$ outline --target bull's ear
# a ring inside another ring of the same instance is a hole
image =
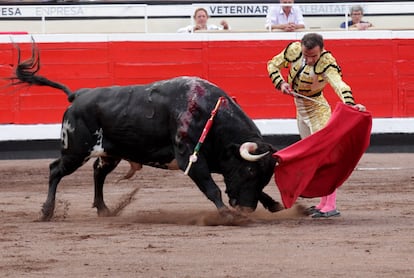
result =
[[[228,145],[227,145],[225,149],[226,149],[225,154],[225,159],[228,159],[235,156],[240,159],[242,159],[240,155],[240,154],[239,150],[241,145],[239,144],[232,143]]]
[[[278,150],[270,144],[266,143],[260,143],[259,142],[258,147],[256,151],[258,153],[263,153],[268,151],[269,152],[272,154],[276,152]]]

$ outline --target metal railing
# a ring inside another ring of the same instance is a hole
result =
[[[216,3],[208,3],[204,4],[164,5],[128,4],[109,4],[67,5],[63,4],[57,5],[14,5],[0,6],[0,23],[9,20],[15,21],[22,20],[41,20],[41,33],[47,33],[47,21],[55,20],[74,20],[87,19],[91,20],[102,19],[143,19],[143,32],[147,33],[149,30],[149,19],[189,18],[189,24],[192,24],[192,16],[195,8],[202,6],[207,9],[211,18],[237,18],[234,20],[247,20],[244,18],[263,18],[263,25],[259,26],[265,31],[264,26],[265,18],[270,5],[267,3],[236,3],[230,4]],[[348,14],[351,6],[358,4],[362,6],[364,10],[364,17],[387,16],[397,17],[406,15],[414,18],[414,2],[394,2],[390,3],[380,2],[371,2],[357,3],[353,2],[345,3],[320,3],[294,4],[300,7],[306,20],[308,18],[333,16],[341,19],[346,22],[349,20]]]

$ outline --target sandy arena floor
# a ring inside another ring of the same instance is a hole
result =
[[[182,172],[160,170],[146,167],[130,180],[116,183],[117,179],[127,172],[128,166],[125,162],[109,176],[104,190],[106,203],[113,209],[119,208],[121,204],[128,204],[117,217],[98,217],[95,209],[91,208],[93,196],[92,163],[88,163],[73,174],[63,179],[58,188],[55,216],[51,222],[39,222],[40,208],[46,198],[48,175],[48,164],[53,160],[0,160],[0,277],[221,277],[225,278],[242,277],[272,277],[414,277],[414,154],[378,154],[366,153],[350,178],[338,191],[338,207],[342,213],[341,217],[330,219],[314,219],[301,215],[297,206],[271,215],[260,206],[245,225],[226,225],[218,216],[214,206]],[[281,199],[273,180],[265,189],[276,201]],[[319,199],[299,199],[298,204],[305,206],[315,205]],[[137,187],[138,193],[128,203],[129,194]],[[223,187],[221,176],[215,176],[215,180]]]

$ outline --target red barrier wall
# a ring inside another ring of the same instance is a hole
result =
[[[198,76],[207,79],[221,87],[231,95],[235,96],[248,115],[255,119],[276,118],[293,118],[295,114],[291,98],[276,91],[268,78],[266,66],[267,61],[284,48],[289,41],[285,40],[252,40],[250,41],[223,41],[131,42],[39,43],[41,58],[41,69],[39,73],[51,79],[65,84],[73,90],[84,87],[92,87],[114,85],[141,84],[182,75]],[[340,40],[330,39],[325,42],[327,49],[333,53],[342,68],[344,80],[352,87],[357,102],[364,103],[375,117],[414,117],[414,51],[414,39],[348,39]],[[64,109],[69,105],[63,92],[47,87],[27,87],[17,86],[7,87],[8,82],[2,79],[0,95],[0,124],[56,123],[60,122]],[[12,44],[0,44],[0,77],[10,77],[17,60],[17,53]],[[30,44],[20,44],[23,60],[30,57]],[[329,87],[324,93],[333,104],[339,100]]]

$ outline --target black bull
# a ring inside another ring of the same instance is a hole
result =
[[[71,104],[64,113],[61,134],[61,157],[50,164],[49,186],[47,198],[42,208],[42,220],[49,220],[53,217],[57,185],[63,177],[72,173],[92,157],[97,157],[94,166],[94,177],[95,193],[93,205],[101,216],[110,214],[103,197],[103,187],[106,176],[124,159],[131,163],[130,176],[143,165],[172,168],[176,165],[182,170],[186,169],[190,157],[218,99],[223,96],[224,101],[214,118],[214,122],[198,154],[198,161],[193,163],[188,174],[198,187],[215,205],[220,213],[230,217],[234,212],[227,208],[222,199],[221,191],[212,178],[211,173],[218,173],[223,175],[230,205],[242,211],[254,211],[259,200],[264,207],[273,212],[282,209],[281,205],[265,193],[263,189],[271,179],[276,161],[272,156],[275,149],[264,141],[258,129],[253,122],[232,99],[222,90],[208,81],[193,77],[179,77],[144,85],[103,87],[104,88],[81,89],[73,93],[65,86],[36,74],[39,69],[39,54],[37,48],[33,48],[33,57],[20,63],[20,51],[16,74],[17,83],[22,83],[49,86],[64,90]]]

